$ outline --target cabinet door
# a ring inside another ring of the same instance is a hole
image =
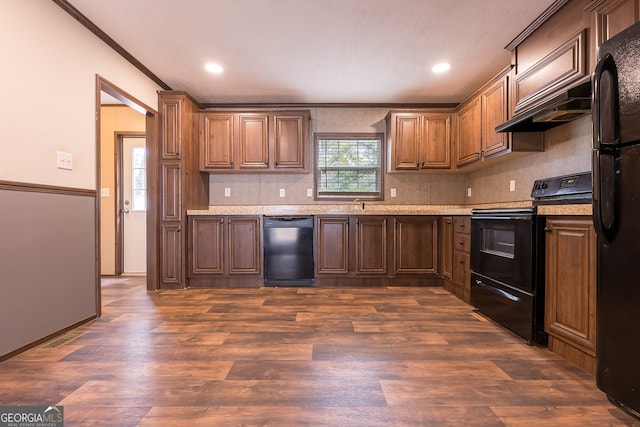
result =
[[[440,249],[441,259],[441,274],[444,279],[452,280],[453,262],[453,222],[453,217],[443,217],[441,220],[441,245]]]
[[[400,113],[391,118],[394,122],[394,130],[392,144],[392,170],[419,170],[421,161],[420,154],[420,137],[421,117],[419,114],[405,113]]]
[[[309,115],[305,113],[299,114],[275,114],[274,119],[274,139],[273,143],[274,147],[274,168],[279,169],[304,169],[305,165],[305,148],[308,141],[307,134]]]
[[[200,170],[205,171],[215,169],[233,169],[234,165],[234,118],[232,114],[213,113],[201,114],[200,121],[199,150],[200,157],[199,162],[200,166]]]
[[[509,134],[504,132],[498,133],[495,132],[495,127],[507,121],[508,113],[508,76],[504,76],[486,89],[481,95],[481,104],[482,120],[481,124],[482,134],[482,156],[489,157],[509,149]]]
[[[262,262],[261,251],[262,248],[260,236],[260,218],[256,217],[229,217],[227,221],[228,229],[228,243],[227,248],[228,252],[228,272],[230,275],[239,274],[260,274]]]
[[[457,135],[458,139],[457,150],[457,165],[460,166],[473,162],[480,159],[481,145],[481,109],[480,96],[464,106],[458,113],[458,130]]]
[[[596,39],[596,48],[603,43],[640,20],[640,0],[595,0],[586,10],[593,11],[594,15]]]
[[[182,190],[181,165],[179,161],[165,161],[160,164],[161,171],[161,221],[182,221]]]
[[[356,255],[355,264],[355,273],[365,275],[385,275],[388,271],[388,242],[387,221],[387,217],[370,217],[356,217],[355,248]]]
[[[395,272],[400,273],[423,274],[433,274],[437,273],[437,218],[429,217],[411,216],[413,217],[398,217],[394,219],[395,229]]]
[[[183,101],[181,97],[164,96],[161,105],[161,121],[160,119],[161,128],[160,147],[162,159],[173,159],[180,158],[182,150],[182,119]]]
[[[160,250],[161,256],[161,275],[160,279],[162,285],[167,285],[171,287],[178,285],[182,286],[183,278],[183,258],[182,229],[179,223],[173,224],[161,225],[161,246]]]
[[[596,290],[595,263],[596,239],[591,219],[561,218],[547,218],[546,253],[546,296],[545,329],[549,334],[557,337],[591,355],[595,356],[595,343],[596,335],[595,322],[596,308],[595,304]]]
[[[223,266],[224,254],[223,238],[224,222],[223,217],[216,217],[204,216],[202,217],[192,217],[190,231],[190,257],[191,261],[190,276],[205,275],[221,275],[225,272]]]
[[[316,257],[316,274],[337,274],[346,276],[349,272],[349,217],[316,217],[315,245]]]
[[[239,145],[240,169],[265,169],[269,167],[269,114],[261,114],[247,113],[238,115],[239,121]]]
[[[451,148],[451,116],[448,114],[432,115],[427,115],[423,116],[422,124],[421,147],[421,159],[420,168],[450,168],[451,164],[450,158]]]

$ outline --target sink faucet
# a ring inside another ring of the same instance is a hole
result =
[[[349,210],[354,209],[354,207],[359,200],[358,198],[357,198],[353,200],[349,206]]]

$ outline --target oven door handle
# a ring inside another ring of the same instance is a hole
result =
[[[489,291],[504,297],[510,300],[515,302],[519,302],[520,298],[503,290],[494,287],[487,284],[486,284],[480,280],[476,279],[475,281],[477,285]]]
[[[472,216],[471,219],[474,220],[516,220],[529,221],[533,220],[531,215],[528,216]]]

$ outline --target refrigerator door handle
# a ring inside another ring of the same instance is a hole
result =
[[[594,72],[593,82],[592,109],[594,152],[592,161],[593,177],[593,217],[594,227],[599,238],[607,243],[611,243],[617,233],[617,202],[618,176],[619,172],[616,161],[617,147],[620,141],[619,134],[619,109],[618,74],[615,62],[611,54],[606,54],[598,63]]]

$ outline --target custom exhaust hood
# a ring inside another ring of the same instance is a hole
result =
[[[545,131],[551,128],[591,113],[591,82],[588,81],[565,91],[559,95],[524,113],[515,116],[506,122],[494,128],[496,132],[534,132]]]

